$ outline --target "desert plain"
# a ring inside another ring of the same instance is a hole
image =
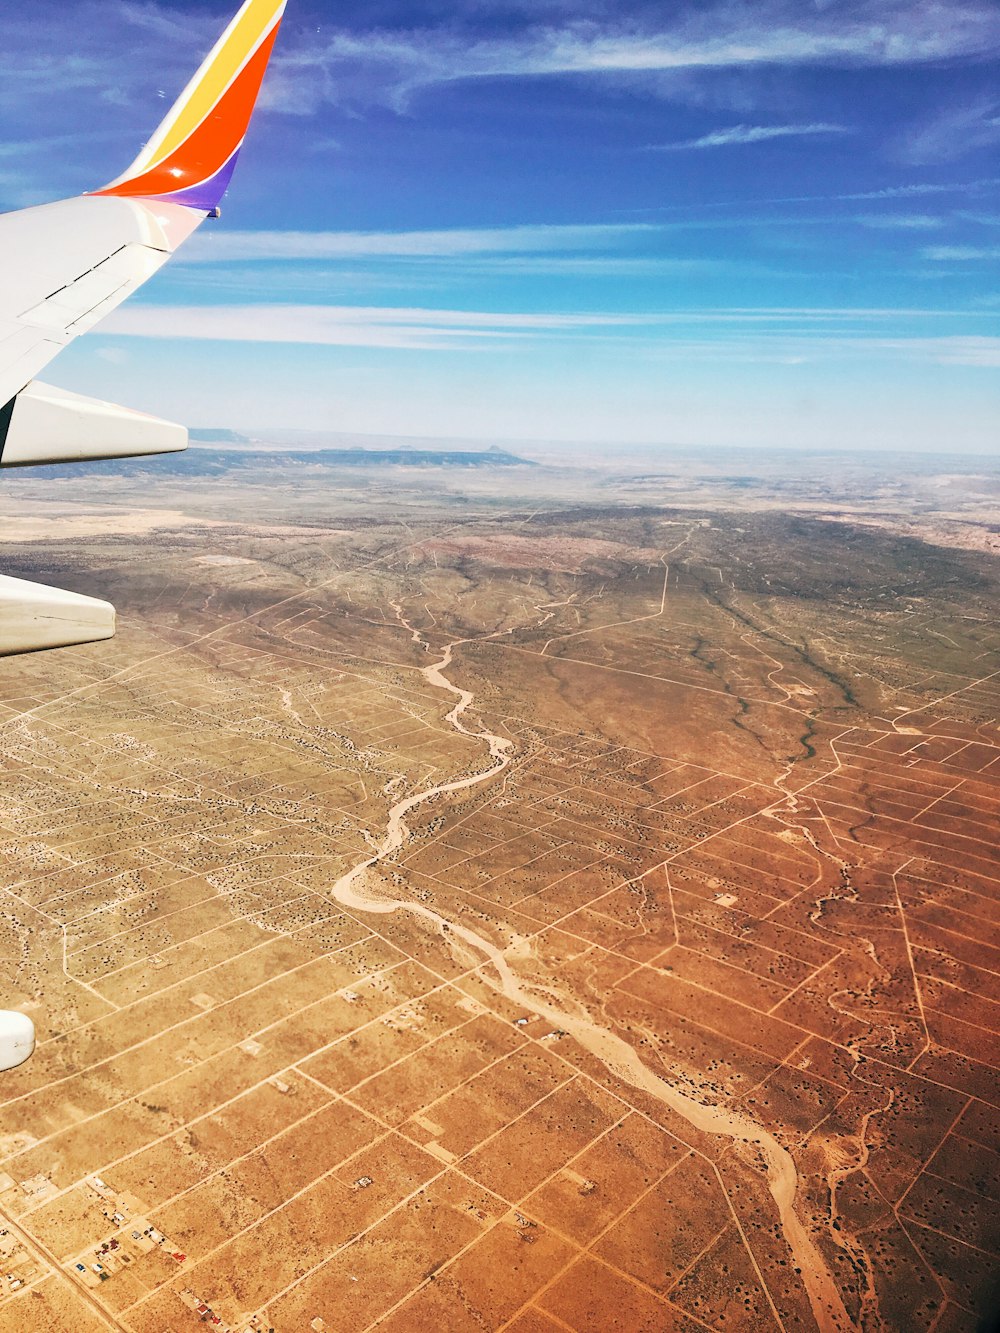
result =
[[[0,1078],[0,1331],[180,1333],[207,1325],[238,1333],[483,1333],[895,1330],[972,1333],[997,1305],[1000,1234],[1000,786],[997,471],[944,460],[909,469],[878,461],[663,458],[615,470],[602,463],[337,465],[336,460],[192,449],[182,460],[6,475],[0,493],[2,570],[109,598],[119,610],[112,642],[0,661],[0,1003],[32,1014],[40,1039],[31,1061]]]

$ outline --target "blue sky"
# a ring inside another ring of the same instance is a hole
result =
[[[705,0],[695,4],[613,4],[595,0],[459,0],[446,4],[290,0],[276,57],[220,222],[208,224],[171,265],[97,331],[73,345],[47,373],[54,382],[188,422],[258,430],[278,426],[423,436],[989,452],[1000,451],[1000,7],[982,0]],[[0,207],[17,208],[101,185],[129,162],[237,6],[215,0],[36,0],[29,12],[4,18],[0,60]]]

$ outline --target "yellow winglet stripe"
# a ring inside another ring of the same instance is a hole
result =
[[[281,16],[286,0],[248,0],[177,106],[172,117],[164,127],[161,138],[155,138],[146,154],[142,154],[133,167],[150,168],[165,160],[182,143],[187,139],[208,116],[263,39]]]

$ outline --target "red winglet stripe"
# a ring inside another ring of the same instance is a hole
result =
[[[126,197],[147,197],[167,195],[189,189],[216,176],[242,142],[254,108],[278,29],[276,24],[274,29],[198,128],[162,163],[144,174],[93,193]]]

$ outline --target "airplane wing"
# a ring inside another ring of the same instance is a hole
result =
[[[156,272],[207,217],[218,215],[218,205],[231,179],[285,8],[285,0],[247,0],[130,168],[103,188],[80,197],[0,215],[0,468],[176,451],[187,447],[186,429],[157,418],[43,384],[34,377],[74,338],[92,327]],[[0,655],[97,640],[114,634],[114,610],[107,602],[0,576]]]

